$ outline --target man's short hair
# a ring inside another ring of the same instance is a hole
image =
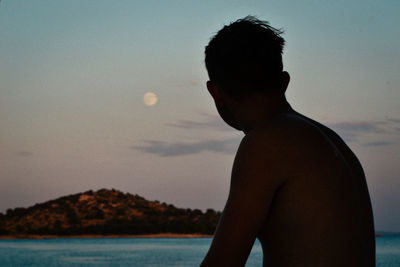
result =
[[[278,81],[283,70],[282,57],[283,48],[285,41],[280,35],[284,32],[282,30],[271,27],[268,22],[259,20],[252,16],[248,16],[223,27],[210,41],[205,50],[205,63],[210,80],[217,83],[222,87],[227,90],[229,94],[235,97],[240,97],[244,95],[243,88],[249,89],[262,90],[267,87],[264,85]]]

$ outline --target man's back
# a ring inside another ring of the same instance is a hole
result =
[[[372,211],[367,186],[362,168],[357,158],[336,133],[326,127],[297,113],[293,112],[281,115],[274,125],[269,125],[265,130],[267,139],[271,130],[275,132],[274,136],[289,139],[279,143],[289,147],[283,147],[281,152],[291,154],[275,156],[286,158],[287,172],[288,177],[275,193],[271,203],[268,215],[258,235],[263,247],[265,266],[375,266],[375,249]],[[268,173],[264,179],[268,179]]]

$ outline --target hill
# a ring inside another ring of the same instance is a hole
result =
[[[126,235],[167,233],[188,234],[213,234],[221,213],[208,208],[205,213],[197,209],[183,209],[157,201],[149,201],[140,196],[113,190],[102,189],[97,191],[91,191],[65,196],[26,208],[8,209],[5,215],[0,213],[0,235]]]

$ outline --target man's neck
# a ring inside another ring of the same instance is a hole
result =
[[[247,134],[254,130],[265,126],[269,124],[276,119],[276,117],[284,113],[295,112],[285,98],[283,98],[278,101],[274,100],[266,101],[263,105],[259,105],[251,106],[246,114],[243,114],[241,120],[243,132]]]

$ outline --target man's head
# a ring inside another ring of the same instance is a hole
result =
[[[283,68],[282,59],[282,52],[285,41],[280,35],[282,31],[269,26],[268,22],[258,20],[254,17],[248,16],[223,27],[210,41],[205,50],[205,63],[209,76],[210,82],[217,84],[225,90],[228,94],[237,99],[242,98],[252,90],[263,91],[267,94],[279,93],[280,81]]]
[[[287,72],[283,72],[282,52],[285,41],[280,35],[282,31],[269,26],[267,22],[248,16],[223,27],[210,41],[205,50],[205,63],[210,79],[207,83],[207,87],[215,101],[219,114],[231,126],[239,130],[244,130],[249,122],[262,113],[271,113],[287,102],[284,95],[290,78]]]

